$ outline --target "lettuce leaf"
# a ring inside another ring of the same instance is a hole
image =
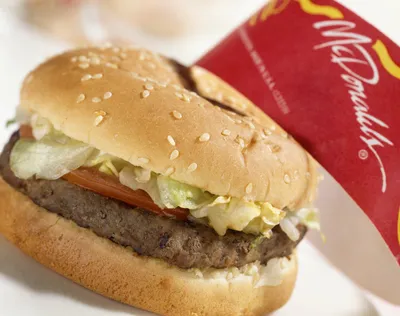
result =
[[[280,223],[285,216],[286,212],[272,206],[270,203],[266,202],[261,204],[261,209],[260,216],[254,219],[245,227],[244,232],[247,233],[258,234],[260,233],[266,237],[270,237],[272,233],[272,228]]]
[[[189,185],[183,184],[168,177],[154,174],[149,171],[142,168],[130,165],[123,168],[119,175],[120,182],[124,185],[134,190],[142,190],[148,193],[154,202],[161,208],[175,208],[177,207],[190,209],[198,207],[212,201],[212,195],[197,188],[195,188]]]
[[[295,212],[291,212],[280,222],[280,226],[282,230],[286,233],[291,240],[297,241],[300,235],[300,234],[296,226],[301,223],[311,229],[316,229],[314,230],[320,231],[320,227],[319,214],[318,209],[314,208],[303,208]]]
[[[11,153],[10,160],[10,165],[11,169],[18,178],[24,179],[28,179],[34,176],[42,179],[55,180],[72,171],[82,166],[91,154],[93,152],[93,148],[81,142],[69,139],[64,145],[48,137],[44,137],[42,140],[38,141],[22,139],[18,140]]]
[[[214,202],[202,208],[191,211],[191,215],[196,218],[208,218],[210,226],[214,228],[219,235],[224,235],[229,228],[235,230],[255,234],[262,234],[265,236],[269,237],[270,235],[271,228],[278,224],[281,219],[286,215],[284,211],[274,208],[268,203],[262,203],[262,204],[251,202],[236,198],[224,197],[220,197],[215,198]]]
[[[151,172],[149,176],[145,169],[139,167],[135,167],[131,165],[127,165],[129,166],[124,167],[119,174],[119,179],[122,184],[134,190],[142,190],[147,192],[152,199],[155,204],[161,208],[165,208],[165,206],[160,198],[160,194],[157,183],[157,176]],[[145,181],[146,177],[149,180]]]
[[[211,194],[200,189],[174,180],[170,178],[165,176],[159,175],[157,178],[157,184],[159,191],[162,203],[168,208],[174,208],[178,207],[188,209],[196,209],[212,202],[213,198]]]
[[[129,163],[124,160],[95,149],[83,166],[88,167],[98,167],[99,170],[109,175],[113,175],[117,177],[119,176],[119,172]]]
[[[320,225],[319,212],[317,208],[302,208],[296,212],[296,216],[300,219],[300,222],[308,227],[308,228],[320,231]]]

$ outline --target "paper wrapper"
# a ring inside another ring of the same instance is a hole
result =
[[[270,2],[196,63],[219,76],[250,99],[298,140],[327,171],[327,178],[321,188],[319,203],[322,219],[322,228],[327,237],[326,245],[315,242],[323,253],[334,263],[357,282],[379,295],[400,305],[400,178],[400,48],[387,37],[351,11],[331,0],[288,0]]]

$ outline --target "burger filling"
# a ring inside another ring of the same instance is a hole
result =
[[[62,178],[51,180],[35,178],[24,179],[16,176],[11,167],[10,157],[22,139],[16,132],[6,146],[0,158],[0,176],[13,187],[30,198],[33,202],[47,210],[74,222],[81,227],[90,229],[99,236],[106,238],[120,245],[132,248],[137,254],[161,259],[168,263],[182,268],[189,269],[198,277],[214,277],[216,273],[220,276],[229,278],[239,273],[249,274],[258,273],[263,269],[271,270],[280,269],[282,261],[270,261],[276,258],[289,258],[297,244],[303,237],[307,229],[304,225],[298,224],[296,228],[300,235],[296,241],[291,240],[278,224],[272,228],[272,234],[268,237],[229,230],[222,236],[218,235],[212,227],[189,220],[177,220],[148,211],[148,207],[137,207],[114,198],[110,198],[108,194],[100,194],[84,188]],[[221,271],[222,267],[229,269]],[[31,160],[32,164],[38,163]]]
[[[104,195],[118,199],[132,205],[141,207],[160,214],[186,220],[187,218],[199,221],[211,227],[221,236],[225,235],[228,229],[239,231],[249,234],[271,237],[274,227],[278,225],[294,242],[300,238],[300,232],[296,227],[299,223],[315,228],[319,228],[317,216],[315,209],[309,208],[289,212],[273,207],[269,202],[258,202],[227,196],[217,196],[198,188],[177,181],[166,175],[157,174],[141,167],[134,166],[128,162],[94,148],[82,142],[70,138],[54,128],[48,120],[33,114],[30,118],[30,125],[23,125],[20,131],[21,137],[13,147],[10,158],[10,166],[15,176],[21,179],[39,179],[54,180],[63,178],[70,182]]]

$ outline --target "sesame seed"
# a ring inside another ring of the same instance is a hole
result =
[[[99,79],[103,77],[103,74],[99,73],[94,75],[91,77],[94,79]]]
[[[254,133],[254,138],[255,142],[258,142],[262,140],[263,139],[264,139],[262,135],[262,134],[257,131]]]
[[[251,122],[247,122],[247,123],[250,127],[251,129],[255,129],[255,125]]]
[[[285,132],[282,132],[281,135],[282,137],[287,138],[288,136],[289,135]]]
[[[91,57],[96,56],[98,55],[92,52],[88,52],[88,56]]]
[[[120,57],[124,59],[127,58],[127,54],[125,52],[121,52],[120,55]]]
[[[273,131],[276,130],[276,126],[275,125],[271,125],[269,129]]]
[[[198,106],[202,108],[206,107],[205,106],[205,104],[203,103],[199,103]]]
[[[179,154],[179,151],[176,149],[172,151],[170,155],[170,160],[174,160],[174,159],[178,158]]]
[[[234,140],[241,146],[239,147],[244,148],[245,146],[244,140],[240,137],[238,135],[237,138]]]
[[[192,172],[196,170],[198,166],[197,163],[191,163],[188,168],[188,172]]]
[[[175,91],[175,96],[179,98],[180,99],[184,98],[183,97],[182,93],[176,92]]]
[[[115,47],[111,50],[115,53],[116,53],[120,52],[120,48],[116,47]]]
[[[86,81],[91,79],[93,77],[89,74],[85,74],[81,79],[81,81]]]
[[[107,62],[105,65],[106,66],[114,69],[118,69],[118,66],[115,64]]]
[[[262,135],[266,137],[272,134],[272,132],[268,129],[264,129],[262,130],[263,134]]]
[[[79,103],[85,100],[85,95],[83,94],[79,94],[77,98],[76,103]]]
[[[149,163],[149,159],[144,157],[139,157],[138,160],[139,162],[145,164]]]
[[[94,97],[93,99],[92,97],[92,102],[94,103],[98,103],[101,102],[101,99],[98,97]]]
[[[83,63],[79,64],[79,67],[82,69],[86,69],[90,66],[89,65],[88,63]]]
[[[176,84],[173,84],[172,87],[177,90],[178,90],[178,91],[182,89],[182,87]]]
[[[147,78],[141,77],[141,76],[137,74],[138,75],[132,75],[134,78],[142,81],[145,82],[147,81]]]
[[[242,120],[238,119],[234,121],[236,122],[234,123],[241,124],[242,122]]]
[[[141,94],[142,98],[146,98],[150,95],[150,91],[146,90],[144,90]]]
[[[235,123],[235,120],[229,115],[225,113],[224,114],[231,122]]]
[[[199,141],[201,142],[205,142],[210,140],[210,134],[208,133],[204,133],[199,137]]]
[[[102,110],[97,110],[99,111],[95,111],[94,114],[97,115],[105,116],[108,114],[106,112]]]
[[[81,62],[87,62],[88,60],[89,59],[85,56],[81,56],[83,55],[79,56],[78,60]]]
[[[288,184],[291,182],[290,176],[287,174],[285,174],[284,177],[284,181],[287,185]]]
[[[154,63],[150,62],[148,64],[149,68],[154,69],[156,69],[156,65]]]
[[[193,96],[198,97],[197,93],[193,91],[189,91],[189,93]]]
[[[183,96],[183,101],[187,102],[188,104],[191,100],[191,97],[189,95],[185,94],[181,95]]]
[[[250,183],[246,186],[245,191],[248,195],[249,194],[252,192],[253,188],[253,184],[251,183]]]
[[[172,174],[175,170],[174,167],[170,167],[165,171],[165,175],[168,176]]]
[[[224,136],[229,136],[231,133],[231,131],[227,129],[224,129],[221,134]]]
[[[235,97],[231,96],[230,95],[227,99],[229,102],[234,103],[237,101]]]
[[[305,174],[307,179],[310,179],[311,175],[311,173],[310,172],[306,172],[306,174]]]
[[[153,90],[154,88],[152,84],[148,83],[147,83],[144,85],[145,89],[149,90]]]
[[[95,118],[94,123],[94,125],[97,126],[103,121],[104,117],[105,116],[99,115]]]
[[[74,63],[77,62],[78,58],[75,56],[70,59],[72,63],[73,61]]]
[[[224,98],[222,93],[220,92],[218,93],[217,93],[216,97],[217,101],[218,101],[222,102]]]
[[[169,136],[167,138],[169,143],[173,146],[177,145],[176,144],[175,140],[174,139],[171,135],[167,135]]]
[[[280,151],[281,149],[281,147],[279,145],[275,144],[268,144],[268,148],[272,153],[276,153]]]
[[[109,92],[105,92],[103,97],[104,99],[108,99],[111,98],[112,94],[112,93],[108,91]]]
[[[172,112],[172,115],[177,119],[181,119],[182,118],[182,114],[179,112],[175,110]]]
[[[90,61],[90,63],[95,65],[99,65],[101,61],[100,58],[96,57],[91,57],[89,61]]]

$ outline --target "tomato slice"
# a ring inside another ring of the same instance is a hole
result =
[[[161,215],[172,217],[182,220],[186,220],[188,215],[188,210],[179,208],[171,209],[162,209],[157,206],[146,192],[142,190],[133,190],[121,184],[117,177],[108,175],[99,171],[95,168],[90,168],[82,167],[63,176],[63,178],[69,182],[107,197],[113,198],[124,202],[130,205],[137,206]],[[29,125],[21,125],[19,132],[21,138],[33,138],[32,129]]]
[[[72,183],[105,196],[119,200],[131,205],[143,208],[161,215],[170,216],[183,220],[187,219],[188,214],[187,210],[178,208],[174,209],[161,209],[155,204],[147,193],[141,190],[133,190],[121,184],[117,178],[101,172],[94,168],[88,168],[82,167],[63,176],[64,179]]]

